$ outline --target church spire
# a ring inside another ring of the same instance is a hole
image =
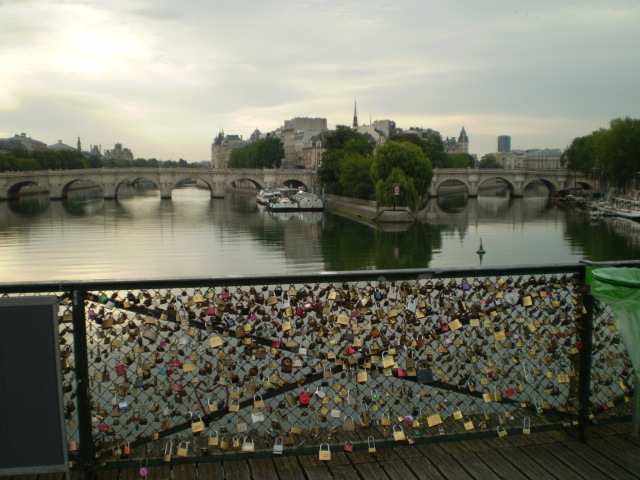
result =
[[[358,127],[357,110],[357,103],[354,99],[354,113],[353,124],[353,128],[354,128]]]

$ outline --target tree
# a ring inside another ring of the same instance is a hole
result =
[[[475,168],[475,162],[474,157],[468,154],[461,153],[459,154],[450,154],[448,155],[450,159],[450,164],[449,168]]]
[[[433,169],[430,161],[419,146],[404,142],[389,141],[377,149],[371,169],[371,178],[375,185],[377,202],[379,206],[391,206],[393,197],[393,180],[402,181],[405,186],[404,191],[401,186],[400,196],[396,199],[401,203],[415,211],[423,199],[427,196],[433,175]],[[394,172],[394,168],[400,170]]]
[[[270,136],[263,139],[260,139],[244,147],[236,148],[232,150],[228,164],[229,168],[280,168],[284,154],[284,146],[282,141],[278,137]]]
[[[451,162],[449,157],[445,152],[441,136],[439,134],[432,132],[422,132],[422,136],[416,133],[403,133],[392,136],[389,140],[412,143],[420,147],[430,160],[434,168],[449,168]]]
[[[337,126],[335,130],[325,135],[323,143],[326,151],[323,153],[321,166],[318,171],[319,180],[328,193],[339,195],[345,194],[344,189],[344,185],[341,179],[341,162],[345,155],[350,154],[357,154],[364,157],[372,155],[374,145],[373,141],[349,127],[345,126]]]
[[[369,199],[373,198],[374,194],[374,186],[371,179],[370,173],[373,157],[369,155],[365,156],[353,151],[347,151],[341,159],[339,163],[339,180],[343,195],[356,198]]]
[[[493,154],[487,154],[482,157],[480,161],[479,168],[485,168],[489,169],[496,168],[503,168],[503,166]]]

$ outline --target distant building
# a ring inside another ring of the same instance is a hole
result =
[[[104,154],[104,158],[111,159],[118,159],[133,160],[134,158],[133,154],[129,148],[123,148],[121,143],[116,143],[113,149],[109,150],[105,150]]]
[[[285,120],[284,126],[274,132],[283,141],[284,151],[284,158],[282,164],[282,168],[294,168],[304,166],[302,150],[309,147],[312,137],[316,137],[324,132],[328,131],[326,118],[314,117],[316,118],[302,117],[296,117],[290,120]]]
[[[377,120],[372,123],[376,130],[381,131],[386,138],[388,138],[394,135],[398,132],[395,121],[384,119],[386,120]]]
[[[533,149],[525,151],[524,164],[524,168],[528,170],[549,171],[564,170],[560,162],[561,154],[560,149]]]
[[[242,135],[225,135],[222,129],[216,137],[215,137],[211,147],[211,167],[215,169],[224,169],[228,167],[228,163],[233,149],[243,147],[250,144],[252,140],[243,140]],[[261,135],[257,128],[251,138],[259,137]]]
[[[449,154],[469,154],[469,140],[465,130],[464,125],[457,140],[453,137],[450,138],[448,137],[443,141],[444,151]]]
[[[503,152],[510,152],[511,150],[511,138],[510,136],[502,135],[503,136],[498,136],[498,142],[497,149],[498,153]]]
[[[10,146],[10,148],[21,148],[25,149],[29,152],[47,150],[47,145],[43,142],[36,140],[26,136],[26,133],[22,133],[19,135],[17,134],[12,137],[3,139],[4,146]]]
[[[57,140],[59,141],[55,144],[47,146],[49,150],[60,151],[77,151],[77,148],[62,143],[62,140]]]
[[[503,168],[508,169],[523,169],[524,167],[525,152],[521,150],[510,150],[507,152],[497,152],[495,155],[497,160],[502,164]]]
[[[324,136],[325,132],[322,132],[313,136],[305,142],[301,150],[298,151],[298,165],[307,169],[316,169],[320,168],[322,156],[325,150],[323,146]]]

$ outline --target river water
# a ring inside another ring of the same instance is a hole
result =
[[[420,222],[410,226],[377,228],[327,212],[285,213],[272,214],[256,205],[255,196],[230,192],[225,199],[210,199],[208,191],[189,188],[174,190],[172,200],[161,200],[157,191],[137,194],[120,190],[118,200],[105,200],[87,191],[79,191],[67,200],[51,202],[46,196],[27,196],[15,201],[0,202],[0,282],[138,279],[296,273],[373,269],[433,268],[522,265],[578,262],[583,259],[596,261],[640,259],[640,224],[622,219],[591,220],[579,210],[560,207],[548,200],[546,188],[538,186],[525,192],[525,198],[510,199],[504,191],[485,191],[478,199],[469,199],[464,195],[451,195],[430,200],[420,215]],[[487,253],[482,257],[476,255],[481,239]]]

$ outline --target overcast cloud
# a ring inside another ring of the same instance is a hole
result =
[[[295,116],[326,117],[330,126],[351,124],[355,97],[360,124],[377,119],[393,119],[399,127],[421,126],[439,130],[444,137],[458,135],[463,124],[469,136],[471,153],[481,155],[495,151],[498,135],[512,135],[512,148],[565,148],[574,137],[585,135],[619,117],[638,117],[640,65],[640,2],[636,0],[395,0],[262,0],[211,1],[124,0],[92,1],[0,0],[0,138],[23,132],[50,145],[59,139],[74,146],[79,135],[86,150],[93,143],[109,148],[118,141],[142,158],[204,160],[210,157],[210,143],[219,130],[247,136],[255,129],[271,131]]]

